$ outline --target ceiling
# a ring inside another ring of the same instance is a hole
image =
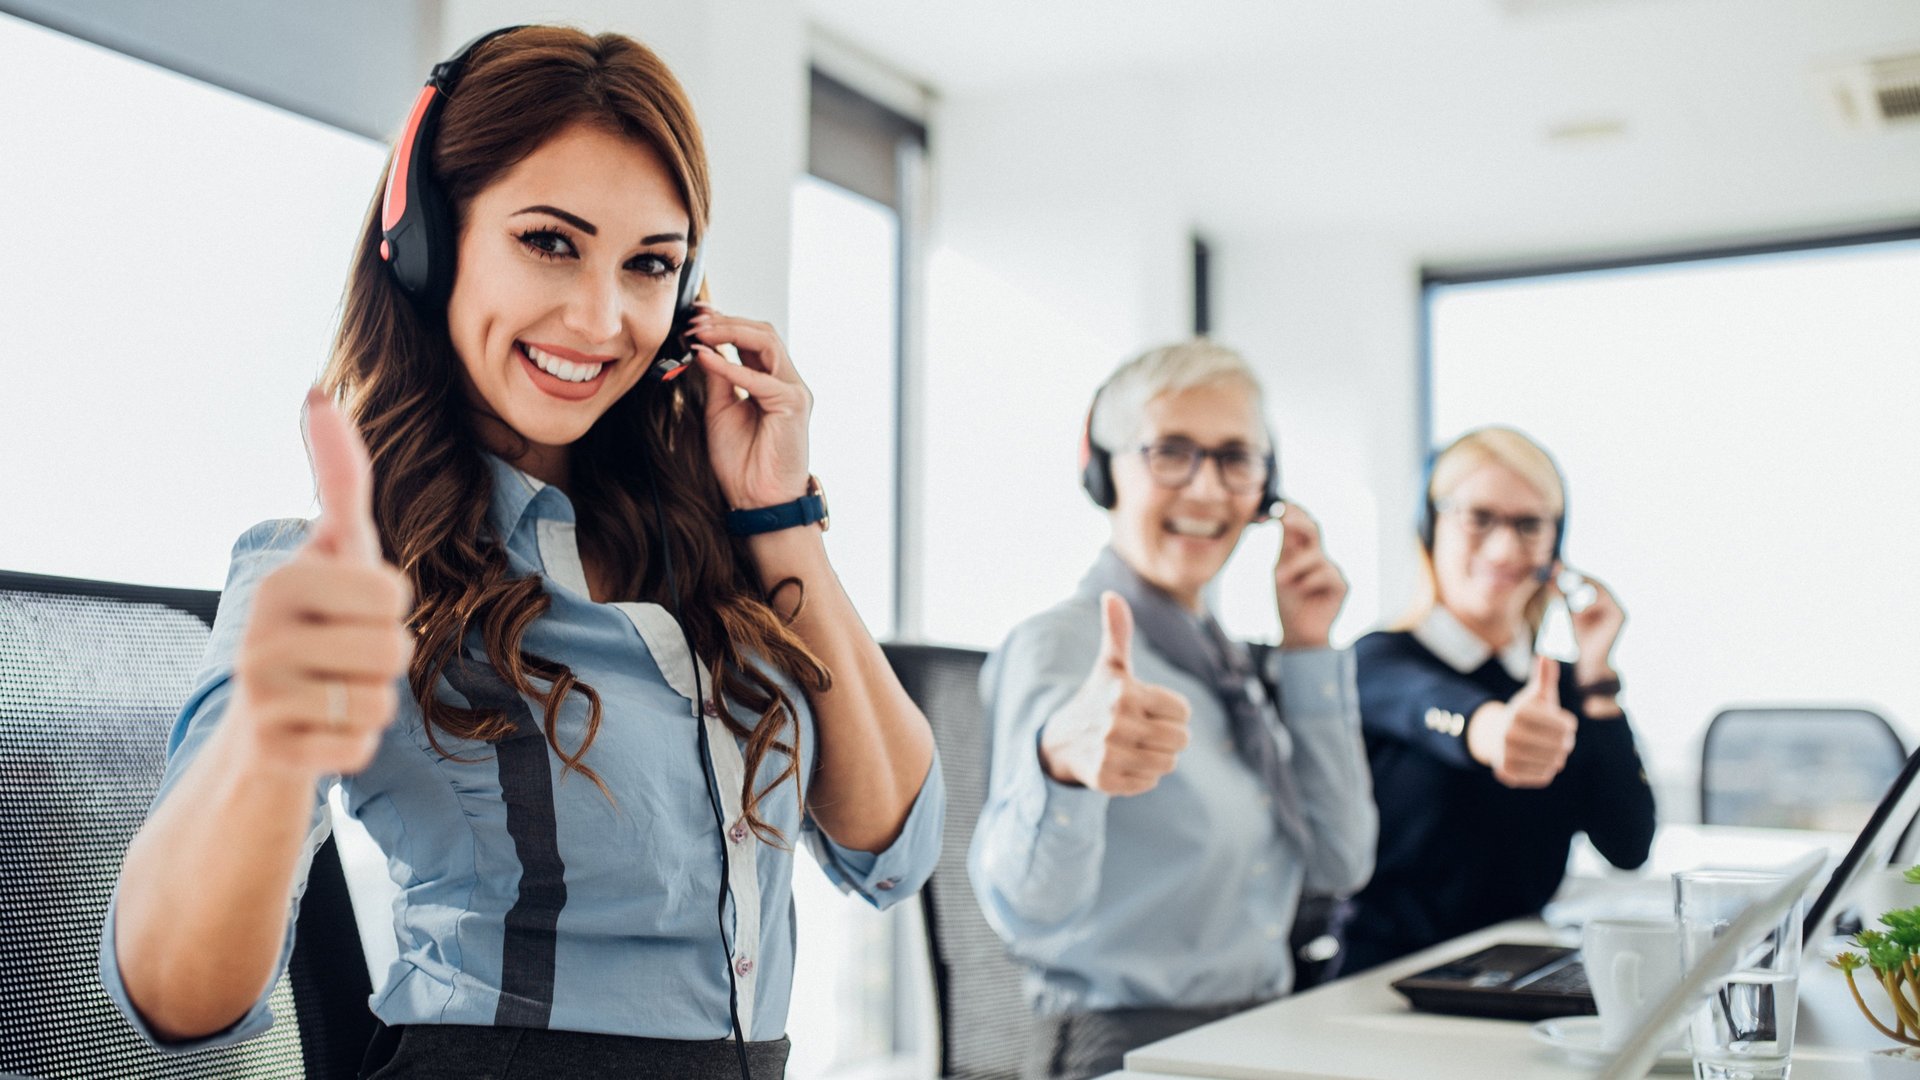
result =
[[[924,84],[935,96],[935,154],[942,120],[1021,102],[1071,118],[1106,97],[1135,109],[1143,92],[1161,104],[1135,135],[1164,160],[1183,161],[1183,198],[1200,228],[1236,234],[1375,234],[1434,258],[1466,261],[1641,250],[1920,223],[1920,122],[1874,135],[1845,129],[1828,108],[1815,73],[1837,63],[1920,50],[1920,0],[922,0],[806,0],[811,21],[825,34]]]

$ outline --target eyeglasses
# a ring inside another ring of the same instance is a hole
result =
[[[1453,516],[1476,542],[1486,539],[1498,528],[1504,526],[1512,529],[1519,541],[1528,547],[1539,548],[1550,542],[1557,523],[1551,519],[1534,515],[1504,515],[1482,507],[1462,506],[1450,503],[1441,503],[1437,508],[1441,513]]]
[[[1270,466],[1269,456],[1236,444],[1210,450],[1183,439],[1167,439],[1143,445],[1139,449],[1146,462],[1150,477],[1159,485],[1170,488],[1183,488],[1194,480],[1205,458],[1212,458],[1216,464],[1221,481],[1229,491],[1240,494],[1259,490],[1266,484]]]

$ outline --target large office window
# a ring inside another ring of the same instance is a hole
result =
[[[1630,615],[1615,656],[1628,686],[1627,703],[1666,800],[1664,814],[1692,813],[1699,741],[1712,714],[1733,704],[1862,704],[1889,715],[1911,742],[1920,720],[1920,686],[1910,673],[1920,646],[1919,604],[1920,468],[1920,363],[1920,240],[1902,240],[1496,280],[1438,281],[1429,287],[1432,437],[1437,446],[1472,426],[1498,422],[1522,427],[1553,451],[1569,480],[1566,559],[1612,586]]]
[[[233,539],[257,520],[310,514],[311,479],[298,431],[303,395],[325,358],[348,255],[383,161],[383,147],[360,137],[11,17],[0,16],[0,145],[0,186],[17,219],[16,241],[0,247],[0,304],[8,314],[8,380],[0,399],[0,566],[10,570],[201,588],[221,587]]]
[[[793,193],[790,295],[791,350],[815,397],[810,444],[811,464],[826,487],[833,520],[826,541],[836,570],[871,632],[885,639],[895,627],[897,518],[895,445],[897,426],[900,219],[893,208],[809,174],[797,182]]]
[[[881,640],[901,635],[909,508],[901,490],[908,298],[913,240],[913,192],[925,137],[920,125],[822,73],[812,78],[809,171],[793,187],[789,345],[816,398],[809,439],[812,464],[827,489],[833,521],[826,540],[834,566],[869,629]],[[930,1054],[912,988],[925,975],[912,963],[919,938],[914,903],[881,913],[836,892],[804,851],[796,861],[794,892],[800,930],[789,1029],[809,1033],[795,1044],[788,1074],[796,1079],[907,1074]]]

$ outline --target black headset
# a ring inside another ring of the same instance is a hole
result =
[[[493,30],[472,40],[447,60],[434,66],[414,103],[396,148],[383,197],[380,253],[403,291],[423,308],[441,309],[451,295],[457,246],[448,198],[432,176],[430,154],[444,102],[450,97],[473,52],[495,38],[525,27],[516,25]],[[737,1059],[744,1080],[751,1080],[739,1014],[739,998],[724,914],[731,891],[727,846],[717,776],[709,773],[710,749],[704,714],[706,703],[698,658],[694,661],[696,724],[700,770],[706,785],[716,829],[721,835],[721,881],[717,911],[722,945],[728,953],[729,1006]],[[664,383],[682,373],[692,359],[692,343],[684,336],[702,285],[702,246],[691,246],[689,257],[681,265],[673,326],[648,372]],[[679,612],[679,589],[659,495],[649,469],[647,473],[669,592],[669,607],[677,624],[684,625]]]
[[[411,109],[394,154],[382,201],[380,254],[404,292],[425,308],[442,308],[452,292],[457,248],[452,211],[444,191],[432,176],[431,152],[443,107],[455,89],[473,53],[492,39],[526,27],[518,25],[493,30],[470,41],[449,59],[434,66]],[[693,357],[692,344],[684,337],[687,324],[694,314],[703,281],[702,259],[705,245],[690,245],[690,253],[680,268],[675,313],[671,328],[649,372],[665,383],[682,373]]]
[[[1434,547],[1438,510],[1432,489],[1435,467],[1439,459],[1447,450],[1429,452],[1424,469],[1421,490],[1421,501],[1416,522],[1417,535],[1424,551],[1431,557]],[[1562,510],[1553,520],[1555,533],[1551,552],[1548,562],[1534,571],[1534,578],[1543,584],[1551,578],[1554,566],[1561,561],[1566,529],[1567,503],[1564,478],[1562,484]]]
[[[1117,496],[1112,477],[1112,450],[1095,442],[1090,429],[1100,399],[1108,386],[1104,382],[1096,392],[1084,425],[1079,450],[1080,475],[1082,487],[1097,506],[1110,510],[1116,505]],[[1280,490],[1276,451],[1270,448],[1265,458],[1266,478],[1254,519],[1257,523],[1269,520],[1284,500]]]

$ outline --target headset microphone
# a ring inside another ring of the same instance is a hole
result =
[[[694,355],[694,344],[686,336],[688,323],[697,311],[696,305],[703,282],[703,260],[705,248],[704,237],[702,244],[690,251],[686,265],[682,269],[674,319],[671,328],[656,357],[651,369],[663,383],[673,380],[683,373],[690,364]]]

